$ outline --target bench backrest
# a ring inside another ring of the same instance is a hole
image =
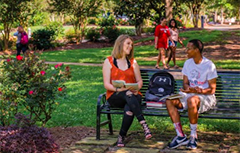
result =
[[[217,104],[215,108],[207,114],[211,114],[212,118],[222,116],[219,118],[228,118],[239,119],[240,117],[239,113],[240,111],[240,71],[217,71],[218,75],[216,93],[215,93],[217,100]],[[143,86],[141,90],[141,91],[143,95],[143,102],[145,98],[145,93],[148,87],[149,80],[154,73],[158,72],[158,70],[148,69],[141,69],[141,74],[143,81]],[[172,74],[174,76],[175,80],[175,93],[177,93],[178,92],[180,88],[182,88],[183,83],[181,70],[169,70],[168,72]]]

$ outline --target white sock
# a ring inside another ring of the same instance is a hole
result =
[[[174,126],[177,134],[177,136],[183,137],[184,135],[183,131],[182,130],[182,126],[180,122],[176,122],[178,123],[173,123]]]
[[[192,136],[196,138],[197,138],[197,124],[190,124],[191,133],[191,137]]]

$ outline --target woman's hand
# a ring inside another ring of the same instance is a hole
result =
[[[130,91],[135,95],[139,94],[138,93],[138,90],[136,90],[132,87],[129,87],[128,90]]]

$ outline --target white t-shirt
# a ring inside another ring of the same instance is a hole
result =
[[[188,77],[190,87],[194,87],[198,86],[200,88],[205,89],[209,87],[208,80],[210,80],[218,77],[217,74],[216,68],[213,62],[210,60],[204,57],[203,58],[200,64],[195,64],[193,58],[187,60],[184,64],[182,71],[182,73]]]

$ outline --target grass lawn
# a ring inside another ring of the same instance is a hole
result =
[[[44,52],[42,55],[42,59],[45,59],[46,61],[63,62],[89,63],[102,63],[106,57],[110,55],[112,51],[112,47],[107,47],[109,48],[97,48],[85,49],[81,49],[62,51],[58,51]],[[198,31],[187,31],[183,33],[180,33],[181,37],[187,38],[184,41],[185,46],[189,40],[195,38],[197,38],[203,41],[203,42],[218,41],[220,42],[223,41],[223,35],[222,31],[213,31],[209,32],[205,30],[200,30]],[[137,62],[138,60],[139,65],[144,65],[153,66],[157,63],[156,62],[155,60],[149,61],[144,60],[141,58],[157,56],[159,54],[158,53],[154,47],[155,46],[137,46],[133,49],[135,50],[135,55]],[[239,64],[240,60],[225,60],[221,61],[217,60],[219,61],[213,61],[216,65],[217,68],[230,69],[240,69],[240,65]],[[144,38],[135,42],[138,42],[152,40],[154,40],[154,37],[150,37],[148,38]],[[182,67],[185,61],[186,60],[180,60],[182,61],[177,61],[177,65],[181,66]],[[173,63],[172,62],[169,64],[173,66]],[[225,33],[228,34],[230,33]]]
[[[96,105],[98,96],[105,91],[103,84],[101,67],[79,66],[70,66],[72,74],[72,80],[67,83],[68,97],[64,99],[59,99],[59,106],[53,114],[52,118],[47,124],[48,127],[63,126],[63,127],[74,126],[81,126],[96,127]],[[233,120],[219,120],[203,119],[199,119],[199,125],[198,127],[199,131],[213,131],[232,132],[239,133],[240,122]],[[171,122],[169,117],[148,117],[147,115],[146,119],[151,129],[156,129],[160,132],[164,132],[166,130],[173,130],[173,126]],[[122,115],[113,115],[113,128],[119,131],[121,124]],[[133,125],[130,130],[141,130],[141,127],[135,118]],[[189,129],[189,123],[187,118],[181,120],[184,128]],[[107,129],[107,126],[102,127]],[[102,119],[104,118],[102,115]]]

